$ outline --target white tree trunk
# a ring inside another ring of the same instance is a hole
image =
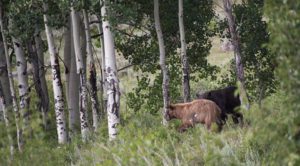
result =
[[[108,99],[107,103],[108,125],[109,138],[111,140],[115,139],[118,132],[117,127],[120,122],[119,110],[120,106],[120,98],[119,85],[119,81],[117,77],[117,70],[116,63],[115,50],[113,34],[112,35],[110,24],[107,18],[107,1],[105,0],[103,5],[101,9],[101,13],[103,20],[103,34],[104,38],[105,60],[105,71],[107,86],[107,93]]]
[[[90,33],[89,20],[88,14],[86,10],[84,8],[83,10],[84,22],[85,28],[85,32],[87,44],[87,51],[89,70],[89,83],[90,95],[92,106],[93,123],[93,127],[94,131],[97,131],[98,127],[98,122],[99,118],[98,113],[99,112],[98,107],[97,95],[96,74],[96,69],[95,67],[93,54],[92,47],[92,42]]]
[[[45,75],[44,59],[44,55],[42,47],[42,40],[40,34],[40,33],[37,29],[34,38],[35,42],[35,46],[37,54],[38,61],[39,71],[38,70],[39,76],[40,84],[42,92],[43,97],[42,100],[42,118],[44,126],[47,131],[48,128],[48,120],[49,102],[49,96],[48,91],[47,84],[46,80]]]
[[[86,141],[88,137],[89,131],[87,117],[88,116],[87,111],[87,97],[86,78],[86,73],[84,65],[84,61],[80,47],[80,40],[79,21],[76,15],[76,10],[75,12],[74,7],[71,7],[72,24],[73,30],[73,39],[75,50],[76,60],[77,72],[80,76],[80,114],[81,132],[83,141]]]
[[[17,39],[13,37],[12,38],[13,44],[16,57],[18,82],[19,93],[20,105],[20,109],[23,119],[23,132],[30,132],[29,121],[29,103],[28,84],[27,66],[27,62],[25,58],[22,42]]]
[[[15,94],[14,82],[12,74],[12,70],[11,65],[9,60],[9,56],[7,43],[5,33],[5,29],[3,23],[3,18],[2,13],[3,13],[2,9],[2,5],[0,1],[0,24],[2,36],[2,40],[3,40],[5,54],[7,67],[7,73],[8,71],[10,89],[13,105],[13,109],[15,117],[17,134],[17,138],[18,150],[21,151],[22,151],[23,147],[23,142],[22,131],[20,127],[20,115]]]
[[[53,83],[54,100],[55,108],[56,120],[58,139],[58,143],[62,144],[67,142],[67,137],[66,124],[64,110],[64,101],[62,89],[62,85],[59,66],[58,55],[55,48],[54,40],[52,30],[48,24],[48,17],[47,15],[48,7],[46,3],[43,3],[44,12],[44,20],[47,39],[50,56],[51,66],[52,67]]]
[[[77,70],[76,65],[76,59],[75,55],[73,39],[72,32],[73,31],[71,21],[71,13],[68,19],[68,25],[64,33],[64,60],[66,67],[65,75],[66,79],[66,90],[69,116],[68,120],[69,122],[69,135],[71,138],[76,131],[76,129],[79,128],[80,121],[79,123],[79,81],[80,83],[79,74],[75,71]]]
[[[179,10],[178,16],[179,20],[180,35],[181,45],[181,54],[182,72],[183,76],[182,81],[183,90],[184,102],[189,102],[190,100],[190,86],[189,81],[190,79],[189,74],[189,65],[187,56],[186,51],[186,47],[185,34],[183,16],[183,0],[179,0],[178,10]]]
[[[154,0],[154,13],[155,27],[158,39],[160,56],[160,64],[161,70],[163,77],[162,91],[163,95],[164,106],[162,114],[163,114],[163,124],[167,126],[167,122],[165,118],[164,118],[166,114],[168,108],[169,102],[169,79],[168,70],[165,63],[166,62],[165,51],[165,47],[164,43],[163,36],[160,24],[159,9],[159,4],[158,0]]]
[[[251,108],[245,87],[245,85],[244,70],[241,57],[241,45],[239,40],[238,33],[236,29],[236,26],[233,14],[232,13],[232,4],[231,0],[223,0],[223,5],[227,19],[231,36],[232,43],[234,48],[234,52],[236,64],[236,69],[238,84],[240,92],[240,97],[242,106],[243,106],[247,109]]]

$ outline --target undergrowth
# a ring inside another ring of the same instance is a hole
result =
[[[295,165],[299,164],[299,157],[296,152],[297,150],[293,140],[293,136],[289,130],[293,130],[294,119],[295,115],[284,106],[283,102],[288,99],[283,93],[278,93],[264,100],[262,109],[255,105],[248,111],[243,111],[245,122],[243,126],[233,124],[230,119],[221,133],[213,132],[208,132],[203,125],[198,125],[184,133],[178,133],[176,130],[180,122],[178,121],[171,121],[168,127],[161,126],[161,117],[141,112],[127,117],[122,123],[118,139],[114,142],[98,141],[75,151],[74,156],[81,156],[75,161],[75,165],[248,165]]]
[[[170,122],[167,127],[162,125],[160,115],[152,115],[146,112],[131,113],[129,109],[125,114],[120,125],[118,138],[114,141],[108,141],[108,137],[106,129],[106,120],[102,121],[101,127],[89,143],[84,144],[80,141],[80,137],[72,139],[72,143],[62,146],[58,146],[55,140],[48,135],[34,134],[34,137],[26,142],[25,150],[21,154],[17,153],[10,161],[9,148],[4,132],[0,132],[1,136],[0,165],[105,165],[150,165],[239,165],[295,165],[299,164],[299,156],[291,134],[293,129],[293,117],[296,117],[293,111],[289,111],[282,104],[286,98],[282,93],[278,93],[264,100],[262,109],[255,105],[248,111],[243,111],[245,122],[243,126],[233,124],[231,119],[227,122],[222,132],[207,131],[205,127],[200,124],[184,133],[178,133],[175,129],[179,126],[180,122],[175,120]]]

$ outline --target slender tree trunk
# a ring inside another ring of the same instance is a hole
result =
[[[12,100],[12,104],[15,117],[17,134],[17,138],[18,150],[21,152],[23,148],[23,143],[22,130],[20,127],[20,115],[15,94],[14,82],[12,74],[12,70],[9,57],[8,48],[6,39],[5,34],[5,29],[3,23],[3,17],[2,4],[0,1],[0,24],[2,36],[2,40],[3,40],[5,54],[7,67],[7,73],[8,71],[10,89]]]
[[[238,83],[240,91],[241,101],[242,105],[243,105],[247,108],[245,109],[249,109],[250,105],[249,106],[249,101],[245,87],[245,83],[244,72],[243,66],[241,58],[241,46],[236,28],[234,17],[232,13],[232,4],[231,0],[223,0],[223,6],[226,14],[230,32],[232,43],[234,47],[234,51],[236,66],[236,70]]]
[[[53,82],[54,101],[55,106],[56,122],[57,127],[58,141],[61,145],[62,144],[67,142],[67,137],[66,124],[64,110],[64,101],[62,89],[62,85],[59,65],[58,54],[56,51],[54,41],[52,30],[48,24],[48,17],[47,15],[48,7],[46,3],[43,3],[44,13],[44,20],[49,51],[50,55],[50,59],[52,68]]]
[[[4,49],[2,40],[1,39],[0,42],[0,88],[2,85],[3,80],[4,82],[5,77],[8,78],[7,71],[6,61],[5,60]],[[5,99],[3,89],[2,92],[3,96],[3,100],[2,104],[0,101],[0,122],[4,121],[3,116],[3,108],[4,108],[3,104]],[[7,78],[7,80],[6,83],[8,80]],[[0,38],[2,39],[2,37]]]
[[[80,82],[79,78],[79,74],[77,74],[76,69],[76,60],[75,56],[73,39],[72,32],[73,31],[71,21],[71,13],[68,19],[68,25],[64,33],[64,60],[66,67],[65,73],[66,81],[66,90],[69,116],[68,120],[69,122],[69,136],[72,137],[74,132],[76,132],[80,122],[79,121],[79,82]]]
[[[189,72],[189,65],[187,56],[186,51],[186,47],[185,34],[183,16],[183,0],[179,0],[178,10],[179,10],[178,16],[179,20],[180,35],[181,45],[181,59],[183,76],[182,80],[183,92],[184,98],[184,102],[189,102],[190,100],[190,88],[189,79],[190,81]]]
[[[101,62],[100,66],[101,70],[101,74],[100,95],[101,111],[99,117],[104,116],[105,109],[106,111],[107,97],[107,93],[105,83],[106,78],[105,77],[105,55],[104,44],[104,40],[103,35],[100,35],[100,39],[101,49]],[[102,24],[102,22],[101,17],[98,17],[99,23],[98,22],[97,26],[99,33],[100,34],[103,34]]]
[[[0,44],[0,85],[4,88],[2,89],[4,97],[4,101],[8,107],[11,106],[12,102],[12,97],[11,97],[9,81],[7,69],[6,59],[5,56],[4,45],[1,39]]]
[[[4,121],[3,116],[3,111],[4,105],[3,105],[5,98],[4,100],[4,95],[3,97],[3,101],[0,101],[0,123]],[[0,85],[1,87],[1,83]],[[1,93],[3,93],[2,91]]]
[[[80,114],[81,132],[83,141],[86,141],[88,137],[89,131],[87,117],[87,97],[86,78],[86,72],[84,66],[84,61],[80,47],[80,42],[79,21],[76,15],[76,10],[75,12],[74,7],[71,7],[72,22],[73,32],[73,39],[75,50],[76,60],[77,72],[80,76]]]
[[[39,56],[38,58],[37,50],[33,41],[35,40],[33,40],[27,42],[27,47],[29,59],[32,65],[33,69],[33,79],[35,88],[38,98],[38,103],[37,103],[39,111],[41,112],[42,116],[43,124],[45,129],[47,129],[46,110],[44,109],[45,105],[45,100],[46,96],[44,93],[41,83],[41,75],[44,73],[40,73]],[[43,70],[42,72],[44,72]]]
[[[89,83],[90,95],[92,106],[93,123],[93,127],[94,131],[97,131],[98,127],[98,123],[99,118],[98,114],[99,112],[98,107],[97,92],[96,77],[97,79],[95,64],[94,65],[94,60],[92,48],[92,42],[90,33],[89,20],[88,14],[86,10],[84,9],[83,8],[83,12],[84,20],[85,30],[87,45],[87,51],[89,70]]]
[[[27,65],[27,61],[26,61],[24,52],[22,44],[19,40],[13,37],[12,38],[13,44],[16,57],[18,82],[19,93],[20,103],[20,109],[23,119],[23,132],[28,133],[26,132],[30,133],[29,118],[30,114],[29,109],[29,101],[28,84]]]
[[[161,71],[163,76],[163,80],[162,89],[164,105],[163,114],[163,124],[167,126],[167,122],[164,117],[165,117],[168,108],[169,102],[169,79],[168,70],[165,63],[166,63],[165,47],[164,43],[163,36],[160,23],[159,10],[159,4],[158,0],[154,0],[154,13],[155,27],[158,39],[160,56],[160,62]]]
[[[120,100],[119,81],[117,77],[116,57],[115,56],[115,48],[113,35],[110,28],[111,28],[109,21],[107,19],[103,19],[102,21],[104,41],[105,57],[105,71],[107,87],[107,93],[108,99],[107,103],[108,125],[108,131],[110,140],[111,140],[115,139],[118,132],[117,127],[120,122],[119,110],[120,108]],[[102,18],[107,18],[107,9],[108,11],[106,4],[109,3],[105,0],[104,1],[104,3],[101,9],[101,14]]]
[[[68,88],[68,96],[69,122],[69,126],[71,130],[70,133],[75,133],[79,131],[80,127],[80,116],[79,109],[80,103],[79,105],[80,87],[80,77],[78,73],[77,74],[76,60],[74,46],[73,40],[72,29],[71,30],[71,57],[70,72]]]
[[[10,150],[11,158],[14,154],[14,149],[13,140],[10,129],[11,129],[10,120],[8,114],[4,97],[4,92],[2,87],[0,84],[0,104],[2,107],[2,115],[4,120],[7,133],[8,140],[9,142],[8,141],[10,148]],[[0,55],[1,56],[4,54]]]
[[[39,79],[42,93],[43,96],[42,101],[42,119],[45,130],[49,129],[48,128],[48,120],[49,102],[49,97],[46,79],[45,76],[46,71],[45,70],[44,59],[44,55],[42,47],[42,41],[39,30],[37,28],[36,31],[34,38],[35,44],[36,45],[32,47],[35,47],[38,61],[37,60],[39,69],[35,72],[38,72]]]
[[[83,61],[83,68],[85,71],[86,73],[87,63],[87,44],[85,32],[85,27],[84,23],[81,18],[79,12],[75,12],[77,13],[77,18],[79,26],[79,30],[80,42],[81,53]]]
[[[69,90],[70,78],[71,60],[71,49],[72,45],[71,40],[72,42],[71,35],[71,22],[70,17],[69,15],[68,20],[67,27],[64,28],[64,32],[63,36],[64,40],[64,55],[65,73],[65,82],[66,98],[68,105],[68,110],[69,108]]]

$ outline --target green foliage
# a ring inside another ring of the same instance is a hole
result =
[[[261,155],[261,163],[264,165],[296,165],[300,164],[300,159],[299,152],[297,155],[297,147],[293,139],[294,135],[294,131],[298,128],[294,125],[296,121],[295,117],[296,113],[288,109],[289,107],[282,103],[287,103],[289,99],[284,93],[277,93],[276,96],[272,96],[268,98],[268,100],[264,102],[264,106],[261,110],[256,108],[252,109],[251,118],[253,125],[253,133],[254,137],[249,141],[250,146],[256,149],[260,157]]]
[[[153,113],[157,112],[162,105],[162,101],[160,98],[162,93],[160,67],[158,64],[159,56],[158,44],[154,25],[153,10],[153,1],[146,1],[136,0],[134,1],[123,1],[112,5],[112,10],[114,18],[110,18],[113,23],[124,26],[115,30],[116,38],[116,47],[129,62],[136,65],[136,69],[146,74],[145,78],[140,78],[138,85],[134,92],[129,94],[129,106],[135,110],[140,110],[141,106],[145,107]],[[188,60],[190,65],[190,72],[195,74],[190,80],[194,80],[214,75],[216,71],[216,67],[208,64],[206,58],[212,45],[208,39],[215,33],[211,26],[211,21],[214,15],[212,1],[203,0],[201,1],[184,1],[184,21],[186,33],[187,51]],[[178,4],[171,1],[160,1],[160,17],[166,52],[166,62],[170,76],[170,87],[171,101],[175,101],[180,95],[182,73],[179,54],[180,42],[178,18]],[[150,75],[154,76],[154,81],[149,79]]]
[[[148,77],[152,75],[144,75],[140,77],[137,77],[138,84],[136,89],[135,87],[133,92],[128,93],[128,99],[127,103],[129,107],[137,112],[138,111],[148,111],[153,114],[161,113],[160,112],[160,108],[162,108],[163,104],[161,100],[163,96],[162,95],[162,76],[161,74],[157,74],[154,78],[154,80],[152,80]],[[181,78],[177,76],[180,75],[180,71],[177,70],[177,68],[173,67],[169,73],[170,77],[170,87],[169,85],[170,97],[171,101],[177,101],[180,95],[180,82]]]
[[[5,10],[4,10],[6,18],[10,20],[9,27],[10,35],[20,39],[24,42],[28,42],[36,32],[36,29],[40,31],[44,29],[43,12],[44,11],[42,1],[19,0],[20,1],[14,3],[10,2],[7,6]],[[69,3],[66,1],[58,1],[60,2],[49,1],[48,4],[49,9],[47,13],[49,17],[49,25],[55,28],[60,28],[66,24],[67,17],[69,12]]]
[[[285,92],[285,95],[289,98],[284,102],[285,110],[286,114],[292,114],[289,125],[287,129],[289,136],[289,140],[293,146],[297,149],[293,149],[287,152],[284,158],[286,160],[297,159],[299,165],[300,151],[299,153],[300,143],[300,116],[299,112],[300,104],[299,105],[300,97],[300,82],[299,84],[300,79],[299,70],[300,72],[299,59],[300,55],[299,54],[299,43],[297,40],[300,36],[300,17],[298,13],[300,12],[300,1],[275,1],[267,0],[265,10],[269,20],[269,26],[268,27],[271,33],[271,41],[269,45],[270,50],[276,55],[277,59],[278,66],[277,73],[280,80],[281,89]]]
[[[275,92],[276,87],[275,72],[274,74],[275,66],[275,59],[274,55],[266,46],[269,41],[269,34],[267,30],[267,25],[263,18],[263,1],[248,1],[241,4],[237,4],[233,6],[233,14],[235,15],[235,19],[239,36],[240,38],[242,55],[242,61],[245,73],[245,78],[246,88],[251,101],[258,101],[267,96]],[[228,75],[224,75],[222,81],[223,84],[234,84],[236,81],[236,71],[235,62],[236,61],[232,60],[230,70],[230,78]],[[227,27],[227,23],[223,21],[222,20],[220,28],[222,30]],[[229,30],[225,36],[230,37]]]

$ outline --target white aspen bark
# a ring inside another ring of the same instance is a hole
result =
[[[67,142],[67,137],[66,124],[64,110],[64,101],[62,89],[62,84],[61,80],[59,64],[58,57],[55,47],[53,35],[52,30],[48,24],[48,17],[47,15],[48,7],[46,3],[43,3],[44,12],[44,21],[47,39],[50,56],[51,66],[52,67],[53,83],[54,100],[55,108],[56,120],[58,139],[58,143],[62,144]]]
[[[2,87],[0,84],[0,103],[2,111],[2,115],[4,120],[7,134],[9,146],[10,146],[10,152],[11,158],[14,154],[14,151],[13,138],[12,139],[10,128],[11,128],[10,124],[10,120],[8,114],[4,97],[4,92]],[[0,55],[1,56],[4,54]]]
[[[161,70],[163,77],[162,91],[163,95],[163,100],[164,106],[162,114],[163,114],[163,124],[167,126],[167,122],[165,118],[164,118],[166,114],[168,108],[169,102],[169,79],[168,70],[165,63],[166,61],[165,48],[162,31],[161,29],[159,13],[159,4],[158,0],[154,0],[154,13],[155,27],[158,39],[160,56],[160,64]]]
[[[15,94],[14,82],[12,72],[12,68],[9,60],[9,56],[7,43],[5,33],[5,29],[3,23],[3,17],[2,12],[3,14],[2,8],[2,4],[0,0],[0,24],[2,36],[2,40],[3,40],[5,54],[7,67],[7,73],[8,71],[10,90],[12,99],[12,103],[15,119],[16,123],[17,137],[18,150],[21,152],[22,152],[23,146],[23,137],[22,130],[20,127],[20,114]]]
[[[69,136],[72,137],[80,123],[79,120],[79,81],[80,83],[79,75],[76,71],[76,60],[75,56],[73,38],[72,33],[71,14],[68,19],[68,25],[64,33],[64,60],[66,67],[65,75],[66,79],[66,89],[68,109],[69,115],[68,119],[69,123]]]
[[[241,48],[238,33],[236,29],[236,26],[233,14],[232,13],[232,4],[231,0],[223,0],[223,5],[226,15],[228,23],[231,36],[232,42],[234,49],[234,53],[236,65],[236,69],[238,84],[240,91],[240,98],[242,106],[245,106],[246,109],[250,109],[250,105],[245,86],[244,70],[241,58]]]
[[[48,120],[49,102],[49,96],[48,91],[47,84],[46,80],[45,75],[44,59],[44,55],[42,47],[42,40],[40,34],[40,33],[36,28],[36,32],[34,37],[35,45],[38,60],[39,72],[38,70],[39,75],[39,79],[43,97],[42,100],[42,119],[45,130],[49,129],[48,128]]]
[[[72,24],[73,30],[73,39],[75,51],[76,59],[77,72],[80,76],[80,117],[81,133],[83,141],[87,141],[89,132],[87,117],[87,97],[86,78],[86,72],[84,66],[84,61],[80,47],[80,42],[79,21],[76,15],[76,10],[75,12],[74,7],[71,7]]]
[[[17,39],[13,37],[12,38],[13,44],[16,57],[17,69],[19,95],[20,103],[20,110],[22,115],[23,121],[23,132],[29,132],[30,128],[29,125],[29,103],[28,84],[27,66],[27,62],[25,58],[22,42]]]
[[[107,104],[108,126],[109,139],[111,140],[115,139],[118,133],[117,127],[120,122],[119,110],[120,106],[120,98],[119,85],[119,81],[117,77],[117,71],[116,62],[115,51],[114,40],[113,35],[110,28],[111,28],[109,21],[110,20],[104,19],[102,21],[104,41],[105,57],[105,71],[107,86],[107,93],[108,99]],[[104,1],[104,3],[101,9],[101,14],[102,18],[107,18],[107,10],[108,10],[106,6],[107,1],[105,0]]]
[[[101,76],[100,95],[101,111],[99,116],[101,117],[104,116],[104,110],[106,110],[107,97],[107,93],[105,83],[106,78],[105,77],[105,57],[104,42],[103,33],[102,22],[101,18],[98,17],[99,24],[98,22],[97,27],[100,35],[101,33],[99,40],[100,38],[101,51],[100,49],[101,57],[101,67],[100,65],[101,71]]]
[[[89,20],[88,14],[86,10],[84,8],[83,10],[84,22],[85,28],[85,32],[87,44],[87,50],[86,48],[88,61],[89,69],[89,81],[90,97],[92,105],[93,126],[94,131],[97,131],[98,127],[98,123],[99,118],[98,113],[99,112],[98,110],[97,91],[96,78],[96,69],[95,67],[93,54],[92,47],[92,42],[90,33]]]
[[[186,49],[185,32],[184,28],[183,11],[183,0],[179,0],[178,7],[179,13],[178,11],[179,24],[180,34],[181,46],[181,50],[180,55],[181,53],[182,72],[183,76],[182,81],[183,90],[184,102],[189,102],[190,100],[190,86],[189,81],[190,79],[188,57],[187,59]]]

